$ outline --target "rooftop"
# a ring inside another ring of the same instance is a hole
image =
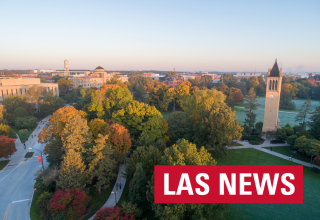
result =
[[[270,71],[270,75],[268,76],[275,77],[279,77],[280,75],[280,73],[279,68],[277,63],[277,59],[276,59],[272,69]]]

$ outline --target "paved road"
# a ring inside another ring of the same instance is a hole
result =
[[[6,168],[0,173],[0,219],[3,218],[3,220],[30,220],[30,209],[31,201],[33,194],[33,187],[35,182],[35,178],[34,173],[39,169],[40,169],[37,157],[38,157],[39,153],[35,150],[30,150],[34,153],[33,158],[26,159],[24,158],[26,151],[22,143],[17,138],[16,143],[17,152],[10,158],[10,162]],[[26,149],[30,147],[42,150],[45,145],[37,143],[36,138],[29,138]],[[44,167],[49,166],[44,156]],[[34,133],[40,132],[40,129],[36,129]],[[41,127],[45,126],[43,124]]]

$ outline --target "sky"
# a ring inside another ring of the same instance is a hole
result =
[[[265,72],[272,67],[276,57],[281,68],[286,72],[320,72],[320,1],[296,0],[265,0],[216,0],[205,1],[199,0],[163,0],[159,1],[125,0],[85,0],[63,0],[46,1],[40,0],[0,0],[0,69],[63,69],[63,63],[65,59],[69,60],[70,69],[93,69],[100,65],[107,70],[147,70],[188,71],[224,71]]]

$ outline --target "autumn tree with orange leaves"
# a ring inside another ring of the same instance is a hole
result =
[[[79,115],[84,118],[86,117],[86,113],[80,110],[76,110],[74,107],[70,106],[71,107],[64,107],[59,109],[55,112],[54,112],[49,121],[47,126],[43,128],[43,130],[39,133],[38,138],[38,142],[44,144],[46,144],[44,152],[46,153],[46,149],[50,142],[51,142],[55,139],[61,139],[62,135],[64,129],[66,124],[72,116],[77,115]]]

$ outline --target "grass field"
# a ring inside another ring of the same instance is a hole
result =
[[[19,129],[16,128],[11,126],[12,130],[19,136],[21,143],[25,143],[27,139],[32,133],[36,127],[29,130],[28,131],[27,135],[23,136],[20,136],[19,133]]]
[[[33,156],[34,152],[27,152],[25,156],[25,158],[31,158]]]
[[[279,147],[272,147],[272,151],[285,155],[289,157],[290,157],[291,154],[292,156],[292,158],[307,162],[310,162],[310,158],[308,157],[304,157],[303,155],[296,153],[292,153],[291,151],[291,147],[289,146],[283,146]],[[270,147],[264,147],[265,149],[269,149],[270,151]]]
[[[320,219],[320,211],[318,203],[318,197],[320,193],[319,183],[320,185],[320,177],[309,170],[310,169],[304,166],[304,179],[303,183],[304,193],[304,199],[303,204],[232,204],[228,205],[228,211],[225,216],[227,220],[234,220],[238,219],[243,220],[253,220],[257,219],[261,220],[280,219],[286,220],[287,219],[293,220],[310,219]],[[229,155],[221,159],[217,160],[218,165],[296,165],[295,163],[268,154],[254,149],[239,149],[235,150],[228,150]]]
[[[300,100],[293,100],[296,106],[296,110],[279,110],[279,118],[281,123],[280,126],[282,127],[286,125],[288,123],[292,126],[293,126],[297,123],[295,123],[295,118],[298,113],[299,110],[303,104],[306,100]],[[258,100],[258,103],[262,106],[258,106],[258,109],[253,112],[257,115],[256,122],[260,122],[259,121],[263,122],[264,118],[265,98],[266,97],[260,97],[256,100]],[[237,121],[241,124],[243,124],[245,118],[244,105],[239,105],[237,108],[237,106],[232,109],[236,111],[237,118],[238,116]],[[319,101],[311,100],[312,110],[315,110],[316,107],[320,106],[320,105]]]
[[[9,160],[4,160],[0,161],[0,170],[1,170],[11,161]]]

